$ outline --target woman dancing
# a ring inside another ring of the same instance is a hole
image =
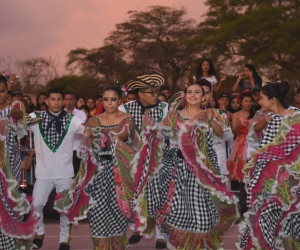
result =
[[[130,208],[130,203],[133,193],[133,179],[130,174],[131,169],[130,162],[135,154],[134,146],[137,139],[133,120],[130,114],[124,113],[118,110],[122,94],[121,90],[113,86],[108,86],[103,93],[104,113],[90,118],[87,122],[81,145],[78,151],[78,155],[83,160],[79,171],[70,190],[60,193],[54,207],[59,211],[67,215],[70,221],[77,221],[87,217],[89,219],[93,242],[95,250],[121,250],[125,249],[127,245],[127,241],[125,233],[129,220],[132,216]]]
[[[27,134],[26,123],[26,112],[21,102],[17,101],[8,106],[6,98],[7,94],[7,82],[9,78],[8,74],[4,71],[0,71],[0,155],[0,215],[0,249],[10,250],[15,249],[22,249],[27,250],[32,249],[33,246],[30,239],[35,233],[37,225],[37,217],[31,210],[30,204],[26,199],[24,193],[19,193],[18,189],[21,176],[21,163],[18,144],[16,138],[20,139]]]
[[[255,131],[260,131],[262,127],[265,127],[261,143],[258,149],[254,152],[245,167],[244,171],[245,175],[244,179],[248,196],[249,211],[244,214],[245,220],[239,224],[239,229],[240,233],[237,245],[238,249],[300,249],[300,211],[299,213],[300,200],[299,196],[300,190],[299,174],[300,156],[300,113],[294,110],[286,109],[283,106],[285,97],[289,90],[289,86],[287,82],[278,82],[265,85],[261,90],[259,103],[264,113],[269,112],[268,115],[264,115],[262,120],[254,124]]]
[[[203,88],[197,84],[188,86],[186,97],[187,108],[181,111],[171,111],[159,125],[149,116],[144,116],[142,135],[143,146],[137,155],[133,170],[135,177],[134,213],[136,217],[135,228],[145,235],[151,237],[155,223],[166,233],[167,245],[169,249],[183,249],[187,250],[214,249],[221,248],[224,233],[239,216],[234,194],[228,191],[224,177],[220,174],[215,152],[212,147],[212,127],[222,132],[222,127],[214,120],[210,109],[201,111],[200,106],[203,96]],[[149,169],[146,175],[137,169]]]

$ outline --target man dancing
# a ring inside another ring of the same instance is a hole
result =
[[[168,111],[168,104],[164,102],[158,101],[157,96],[159,91],[159,87],[164,84],[164,80],[162,76],[158,74],[148,74],[146,75],[138,76],[137,79],[129,81],[126,85],[127,89],[136,90],[137,92],[138,99],[134,101],[129,102],[119,107],[119,110],[129,113],[133,116],[135,123],[137,131],[140,135],[142,123],[142,118],[144,114],[146,114],[154,118],[158,123],[167,115]],[[166,248],[166,242],[165,235],[161,233],[158,227],[156,227],[156,248],[161,249]],[[142,237],[139,232],[135,232],[129,239],[129,243],[132,244],[138,243]]]
[[[48,110],[36,112],[30,114],[31,118],[42,117],[45,119],[41,122],[28,127],[33,132],[36,154],[36,168],[35,172],[36,180],[33,192],[33,204],[34,210],[40,214],[37,232],[33,242],[36,249],[42,248],[45,231],[43,220],[43,209],[47,201],[52,190],[56,187],[56,192],[59,192],[70,187],[74,173],[72,161],[74,136],[83,133],[84,127],[81,120],[72,114],[68,114],[63,108],[64,94],[61,89],[50,89],[47,94],[46,104],[48,105]],[[69,223],[66,216],[60,215],[60,227],[59,250],[69,250]]]

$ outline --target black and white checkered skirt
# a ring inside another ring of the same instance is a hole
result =
[[[128,224],[128,220],[123,214],[119,208],[118,203],[117,205],[115,186],[113,171],[113,161],[105,159],[100,157],[98,165],[100,166],[104,166],[104,169],[96,175],[92,183],[87,186],[86,191],[96,203],[88,212],[88,216],[92,237],[104,237],[119,236],[124,235]]]

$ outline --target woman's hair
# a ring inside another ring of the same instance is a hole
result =
[[[245,97],[249,97],[251,100],[253,104],[253,100],[252,93],[249,91],[246,92],[242,92],[240,96],[238,96],[238,98],[240,102],[241,103]],[[256,112],[254,108],[253,110],[252,106],[250,109],[248,118],[247,118],[248,120],[253,118]],[[240,110],[243,108],[240,106],[239,110]]]
[[[205,58],[201,60],[196,71],[195,77],[196,75],[196,80],[200,79],[202,77],[203,73],[202,66],[203,62],[207,61],[209,64],[209,69],[208,74],[212,76],[214,75],[217,79],[218,78],[216,72],[215,68],[211,60]]]
[[[231,105],[231,102],[235,99],[237,99],[239,95],[237,94],[233,94],[235,95],[231,95],[230,100],[230,101],[228,109],[229,112],[234,113],[238,111],[238,109],[233,109]]]
[[[107,87],[106,87],[103,92],[103,96],[105,92],[108,91],[114,91],[118,94],[119,98],[122,98],[122,93],[121,89],[115,86],[111,85]]]
[[[89,114],[90,112],[90,108],[86,105],[82,105],[80,108],[79,106],[79,110],[85,109]]]
[[[7,78],[6,78],[2,75],[0,75],[0,82],[3,82],[4,83],[6,88],[7,88]]]
[[[278,81],[276,82],[267,84],[261,88],[261,92],[268,97],[268,99],[276,98],[281,104],[283,106],[285,106],[285,98],[289,91],[289,83],[286,81]]]
[[[36,100],[36,109],[39,110],[40,109],[40,105],[41,107],[43,103],[41,104],[39,104],[38,99],[39,101],[39,97],[43,95],[43,96],[47,97],[47,93],[43,92],[41,92],[37,95]]]
[[[258,74],[255,67],[251,64],[245,64],[243,68],[245,67],[249,69],[252,72],[254,80],[255,80],[255,85],[258,85],[260,88],[262,85],[262,80],[260,76]]]
[[[165,100],[165,102],[168,102],[168,99],[164,92],[160,92],[157,96],[157,97],[162,96]]]
[[[90,99],[92,99],[94,102],[95,104],[95,100],[96,101],[94,97],[89,97],[85,100],[88,101]]]
[[[32,100],[30,96],[28,95],[23,95],[23,99],[25,97],[29,98],[30,102],[32,102]]]

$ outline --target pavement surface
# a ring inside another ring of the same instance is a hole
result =
[[[70,243],[71,249],[84,250],[92,250],[92,244],[90,232],[88,224],[81,224],[72,227],[72,239]],[[59,245],[58,241],[59,239],[59,224],[45,224],[46,229],[44,243],[42,250],[57,250]],[[224,250],[232,250],[236,249],[235,244],[237,240],[238,231],[238,227],[239,226],[235,225],[229,229],[226,233],[224,239]],[[126,249],[141,250],[152,250],[156,249],[155,246],[155,241],[154,237],[150,239],[143,239],[137,244],[131,245]],[[126,232],[128,239],[131,235],[131,231],[129,230]]]

